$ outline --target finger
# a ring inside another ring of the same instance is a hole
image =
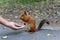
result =
[[[16,23],[15,24],[16,27],[20,27],[25,26],[24,24],[20,24],[20,25]]]
[[[26,26],[24,25],[20,25],[22,26],[18,28],[24,28]]]
[[[16,27],[20,27],[22,26],[18,25],[15,24]]]
[[[23,25],[20,27],[13,26],[14,31],[15,30],[18,30],[24,28],[26,26]]]

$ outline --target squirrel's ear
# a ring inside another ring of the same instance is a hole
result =
[[[28,12],[26,11],[23,12],[25,13],[23,14],[28,15]]]

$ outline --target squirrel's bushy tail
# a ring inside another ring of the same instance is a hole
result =
[[[39,24],[38,26],[38,30],[42,29],[41,28],[44,24],[45,23],[50,24],[48,20],[47,19],[43,19]]]

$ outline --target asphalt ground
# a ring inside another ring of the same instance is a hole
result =
[[[0,40],[60,40],[60,31],[59,26],[53,25],[51,25],[43,26],[40,31],[38,31],[34,33],[25,32],[24,29],[25,28],[18,30],[13,30],[9,28],[7,28],[2,25],[0,25]]]

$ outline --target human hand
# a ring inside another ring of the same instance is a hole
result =
[[[20,25],[14,22],[8,22],[7,25],[8,27],[14,30],[18,30],[25,27],[25,25],[23,24]]]

